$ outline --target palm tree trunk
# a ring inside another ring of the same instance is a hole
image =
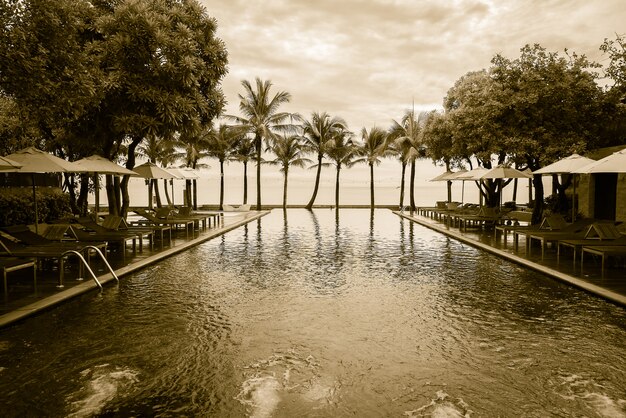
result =
[[[192,180],[193,188],[193,210],[197,210],[197,180],[195,179]]]
[[[286,207],[287,201],[288,179],[288,167],[285,167],[284,175],[284,179],[283,198],[283,208],[285,211]]]
[[[416,210],[415,199],[415,167],[415,161],[411,161],[410,176],[410,211],[413,212]]]
[[[339,206],[339,189],[340,175],[341,165],[337,165],[336,177],[335,192],[335,196],[336,208],[338,212]]]
[[[128,188],[129,176],[125,175],[122,180],[120,184],[121,195],[121,200],[122,204],[119,212],[121,216],[126,217],[128,212],[128,209],[130,205],[130,198]],[[127,149],[127,157],[126,168],[130,170],[134,168],[136,159],[135,152],[136,148],[143,139],[143,137],[133,137],[133,138]]]
[[[318,164],[317,168],[316,177],[313,194],[309,202],[306,207],[306,209],[311,210],[314,203],[315,202],[318,191],[321,173],[321,169],[322,165],[323,155],[322,153],[318,153]]]
[[[373,163],[370,163],[370,184],[371,204],[371,208],[373,211],[375,202],[374,193],[374,167]]]
[[[243,162],[244,166],[244,175],[243,182],[244,180],[243,187],[244,188],[243,195],[243,203],[244,205],[247,204],[247,197],[248,187],[247,182],[248,184],[247,173],[247,161],[245,161]]]
[[[191,199],[191,188],[192,184],[190,179],[186,179],[185,182],[185,187],[184,200],[183,205],[186,206],[190,207],[192,206]]]
[[[403,207],[404,198],[405,178],[406,164],[403,160],[402,165],[401,181],[400,192],[400,200],[399,205],[401,211]]]
[[[257,195],[256,210],[261,210],[261,156],[262,140],[258,133],[255,139],[257,158],[256,175],[257,173]]]
[[[172,207],[172,203],[168,190],[167,179],[163,179],[163,183],[164,187],[165,195],[167,202],[168,207]]]
[[[153,208],[153,191],[152,184],[153,180],[151,179],[150,178],[148,185],[148,208],[151,209]]]
[[[220,199],[219,210],[223,210],[224,192],[224,161],[220,159]]]
[[[159,180],[155,179],[153,181],[155,191],[155,195],[156,199],[157,207],[162,207],[162,205],[159,188],[158,187],[158,181]]]

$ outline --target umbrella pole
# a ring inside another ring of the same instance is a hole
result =
[[[170,179],[171,190],[172,198],[172,207],[175,207],[175,199],[174,190],[173,179]]]
[[[577,201],[576,188],[577,175],[576,174],[572,174],[573,178],[572,180],[573,184],[572,201],[572,222],[575,222],[576,218],[576,206]]]
[[[462,183],[462,202],[461,202],[463,205],[464,201],[464,190],[465,180],[463,180]]]
[[[38,210],[36,194],[35,175],[35,173],[32,173],[32,180],[33,198],[34,202],[35,222],[35,232],[38,233]]]
[[[99,208],[99,176],[96,172],[94,175],[95,201],[95,209],[96,219],[98,218]]]

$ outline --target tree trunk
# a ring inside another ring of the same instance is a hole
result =
[[[148,182],[148,207],[149,209],[153,209],[153,195],[154,197],[153,190],[153,179],[149,179]]]
[[[193,210],[197,210],[197,180],[195,179],[192,180],[193,190],[193,207],[192,205]]]
[[[244,205],[247,204],[248,185],[247,172],[247,161],[245,161],[243,162],[244,166],[244,175],[243,182],[244,180],[243,187],[244,189],[243,194],[243,203]]]
[[[114,176],[110,175],[105,175],[105,187],[107,196],[108,206],[109,213],[115,215],[119,215],[119,200],[118,202],[114,181]]]
[[[158,187],[158,181],[159,180],[155,179],[153,181],[155,193],[157,207],[161,208],[162,206],[162,205],[159,188]]]
[[[88,212],[88,196],[89,188],[88,190],[89,182],[89,176],[84,173],[80,174],[81,178],[81,184],[78,197],[77,202],[78,209],[81,216],[86,216]]]
[[[186,179],[185,181],[184,202],[184,206],[190,207],[192,206],[191,193],[192,184],[190,179]]]
[[[313,194],[309,202],[306,206],[306,209],[311,210],[314,203],[315,202],[318,191],[321,173],[321,169],[322,165],[323,155],[322,153],[318,153],[318,164],[316,173],[316,177]]]
[[[124,175],[120,185],[122,197],[122,204],[120,212],[121,216],[127,218],[128,211],[130,204],[130,200],[128,190],[129,175]],[[130,170],[134,168],[136,159],[135,154],[136,147],[141,143],[143,137],[134,137],[128,147],[127,156],[126,168]]]
[[[257,134],[255,138],[256,151],[257,157],[256,176],[257,174],[257,193],[256,210],[261,211],[261,160],[262,142],[262,138]]]
[[[224,192],[224,161],[220,159],[220,197],[219,210],[223,210]]]
[[[286,210],[287,200],[288,180],[288,167],[285,167],[284,176],[283,198],[283,210]]]
[[[336,176],[335,193],[335,197],[336,209],[338,213],[339,205],[339,192],[340,176],[341,164],[337,165]]]
[[[415,187],[415,165],[416,165],[415,161],[411,161],[410,178],[410,211],[413,212],[416,210],[414,191]]]
[[[542,179],[542,176],[538,174],[533,176],[533,183],[535,191],[535,203],[532,216],[532,225],[540,224],[543,215],[544,203],[544,191]]]
[[[168,180],[167,179],[163,179],[163,183],[165,194],[166,199],[167,201],[168,207],[172,207],[173,206],[172,201],[169,194],[168,190],[168,186],[167,184]]]
[[[406,164],[403,160],[402,165],[401,179],[400,194],[400,199],[399,206],[400,210],[402,210],[404,205],[403,206],[404,198],[405,178]]]
[[[374,208],[375,203],[374,190],[374,167],[373,163],[370,163],[370,192],[371,210],[375,209]]]
[[[447,191],[447,201],[450,202],[452,201],[452,183],[449,179],[446,183]],[[447,160],[446,165],[446,171],[451,171],[450,166],[450,164]]]
[[[122,208],[121,185],[121,178],[118,176],[114,176],[113,179],[113,190],[114,200],[116,207],[116,214],[121,216],[122,214],[121,210]]]

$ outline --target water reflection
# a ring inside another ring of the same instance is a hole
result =
[[[105,416],[421,416],[623,416],[626,403],[626,362],[622,356],[626,338],[626,316],[624,310],[383,211],[343,209],[339,211],[281,210],[123,279],[118,290],[88,295],[0,333],[0,392],[0,409],[4,416],[46,415]]]

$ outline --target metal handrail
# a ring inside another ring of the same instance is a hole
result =
[[[73,254],[77,255],[87,269],[91,275],[93,279],[100,289],[101,291],[103,288],[101,284],[92,270],[89,265],[84,258],[81,253],[75,250],[67,250],[69,251],[65,251],[62,255],[62,258],[67,256],[69,254]],[[62,283],[59,285],[62,286]],[[63,268],[62,266],[59,268]]]
[[[112,268],[103,254],[100,249],[95,246],[90,245],[88,246],[83,247],[85,248],[92,249],[96,251],[100,256],[102,260],[115,280],[119,283],[119,279],[118,277]]]

